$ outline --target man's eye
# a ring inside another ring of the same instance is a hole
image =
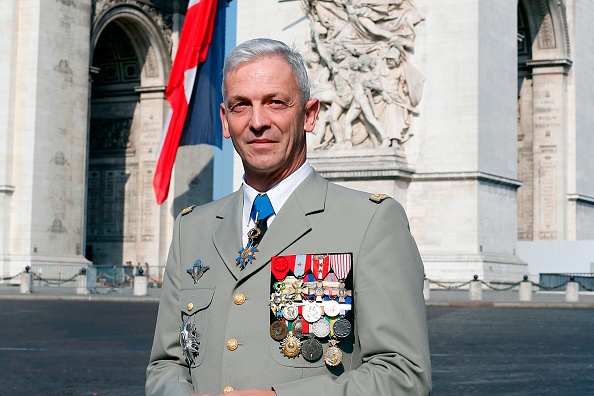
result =
[[[284,101],[280,100],[271,100],[270,102],[270,106],[277,109],[282,108],[286,108],[287,106],[287,105]]]
[[[232,112],[237,112],[241,111],[246,108],[246,104],[244,102],[240,102],[235,104],[234,104],[228,109]]]

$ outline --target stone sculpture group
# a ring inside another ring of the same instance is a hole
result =
[[[313,97],[318,98],[322,105],[318,124],[309,145],[311,149],[344,149],[354,147],[398,147],[412,136],[410,129],[411,121],[422,95],[424,77],[409,61],[409,55],[414,52],[415,26],[424,19],[411,0],[302,0],[302,6],[309,20],[311,33],[305,58],[308,67]]]

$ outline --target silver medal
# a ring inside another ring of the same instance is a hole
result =
[[[321,318],[312,325],[315,336],[319,338],[324,338],[328,336],[330,332],[330,326],[328,322],[323,318]]]
[[[308,301],[304,304],[303,308],[302,315],[305,320],[310,323],[313,323],[320,319],[322,314],[320,307],[314,302]]]
[[[297,306],[291,303],[290,303],[284,307],[282,311],[283,316],[286,320],[291,321],[295,320],[298,316],[298,310]]]

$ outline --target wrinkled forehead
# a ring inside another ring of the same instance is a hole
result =
[[[235,65],[229,69],[224,77],[223,82],[223,86],[225,97],[228,93],[228,89],[229,79],[233,77],[233,75],[237,73],[242,69],[248,66],[256,66],[255,68],[256,70],[258,65],[262,65],[262,68],[272,62],[280,62],[284,63],[287,67],[287,71],[291,76],[297,84],[297,78],[289,62],[281,56],[277,55],[262,55],[252,59],[241,62]]]

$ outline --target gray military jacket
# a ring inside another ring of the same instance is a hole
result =
[[[368,194],[329,183],[314,171],[298,187],[279,212],[261,242],[255,260],[242,271],[236,265],[237,252],[242,246],[241,226],[243,197],[242,189],[220,200],[195,208],[191,212],[178,216],[166,268],[153,346],[147,373],[146,395],[186,395],[194,393],[221,394],[224,389],[274,389],[279,396],[328,395],[429,395],[431,386],[429,353],[423,292],[423,266],[402,206],[392,199],[372,203]],[[338,367],[327,366],[323,358],[311,364],[302,357],[288,358],[281,353],[278,342],[270,337],[270,258],[277,255],[329,253],[352,253],[354,327],[352,336],[338,344],[345,356]],[[189,367],[179,342],[182,319],[192,318],[200,344],[195,361]],[[186,270],[198,259],[209,268],[196,283]],[[228,347],[228,340],[236,340],[238,345],[233,351]],[[240,305],[235,297],[240,294],[246,297]]]

